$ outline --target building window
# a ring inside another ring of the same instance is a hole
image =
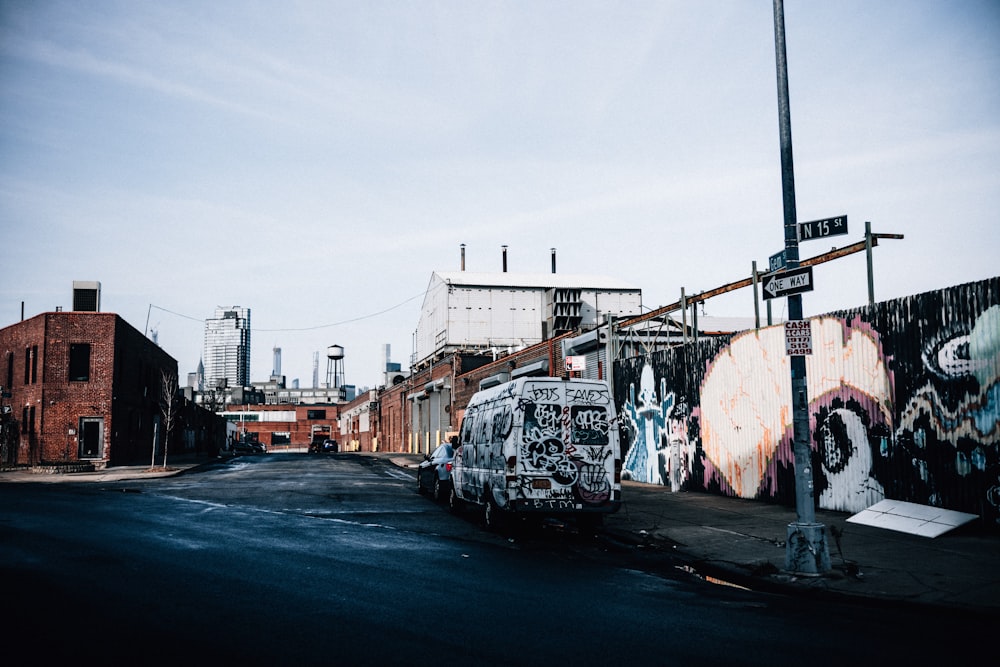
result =
[[[69,381],[74,382],[88,382],[90,378],[90,364],[91,348],[90,344],[84,343],[70,344],[69,365]]]
[[[272,432],[272,445],[279,445],[290,444],[291,441],[290,436],[290,432]]]
[[[6,356],[7,365],[6,378],[6,382],[4,385],[4,391],[10,392],[13,384],[14,370],[14,352],[8,352]]]
[[[30,383],[31,360],[32,356],[30,347],[25,348],[24,363],[24,384],[26,385]]]
[[[307,419],[312,420],[321,420],[326,419],[326,410],[318,409],[311,409],[307,411]]]

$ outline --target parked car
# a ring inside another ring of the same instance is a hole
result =
[[[311,443],[308,449],[308,453],[312,454],[319,453],[335,453],[339,451],[337,440],[327,439],[321,442],[315,442]]]
[[[437,501],[442,501],[447,498],[451,487],[451,473],[454,457],[454,449],[451,443],[442,443],[417,466],[417,491],[421,493],[430,492],[432,497]]]
[[[255,441],[239,440],[234,445],[234,451],[239,454],[260,454],[267,453],[266,446],[262,443]]]

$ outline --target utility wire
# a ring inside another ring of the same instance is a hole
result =
[[[393,306],[377,312],[337,322],[309,327],[291,328],[259,329],[261,328],[250,327],[252,332],[292,332],[317,330],[339,326],[376,317],[401,307],[414,300],[424,295],[425,291],[412,296],[401,302]],[[180,317],[201,323],[205,322],[205,318],[198,318],[175,312],[150,303],[149,308],[154,308],[171,314]],[[147,329],[149,315],[147,312]]]
[[[404,305],[425,294],[421,292],[393,306],[377,312],[362,316],[328,324],[309,327],[297,328],[267,329],[255,329],[251,328],[252,331],[271,332],[282,332],[305,331],[315,330],[333,327],[372,318],[391,311]]]

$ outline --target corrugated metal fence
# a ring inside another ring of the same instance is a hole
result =
[[[823,508],[855,513],[886,497],[978,514],[988,526],[1000,528],[1000,277],[811,319],[813,352],[806,360],[817,503]],[[625,437],[625,475],[639,481],[794,505],[790,372],[781,325],[693,343],[614,363],[614,384]]]

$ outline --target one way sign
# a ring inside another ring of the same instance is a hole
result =
[[[764,298],[769,299],[787,296],[814,290],[812,266],[807,266],[780,272],[769,277],[763,284]]]

